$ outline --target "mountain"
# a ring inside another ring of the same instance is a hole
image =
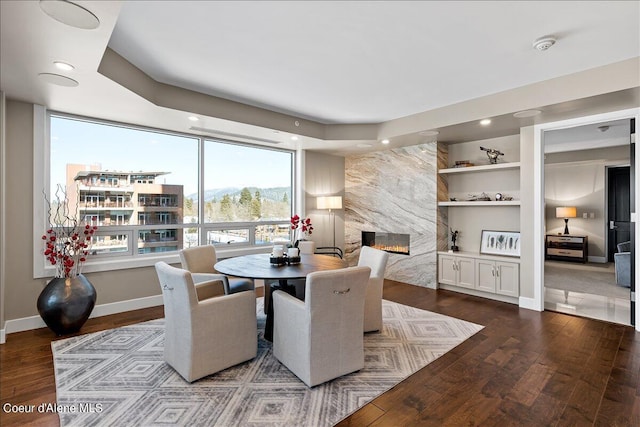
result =
[[[263,200],[282,201],[283,196],[286,192],[289,200],[291,200],[291,189],[287,187],[259,188],[255,187],[247,187],[253,196],[257,190],[259,191]],[[204,198],[206,202],[210,201],[214,199],[218,201],[226,194],[233,197],[239,198],[242,188],[228,187],[227,188],[215,189],[207,189],[204,193]],[[196,193],[184,196],[193,200],[197,200],[198,194]]]

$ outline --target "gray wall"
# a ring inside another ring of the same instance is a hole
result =
[[[304,182],[305,211],[312,220],[314,231],[311,237],[318,247],[334,246],[333,241],[333,223],[335,219],[335,246],[344,249],[344,228],[345,162],[344,157],[329,155],[316,152],[305,151]],[[343,196],[343,209],[332,211],[330,215],[328,210],[320,210],[316,208],[318,196]]]
[[[361,231],[374,231],[410,234],[410,256],[391,253],[386,273],[386,278],[420,286],[436,287],[437,212],[436,205],[437,188],[436,181],[437,143],[433,142],[417,146],[394,149],[386,151],[347,157],[345,165],[346,225],[346,248],[347,258],[351,265],[357,263],[361,241]]]
[[[629,145],[625,146],[602,149],[575,151],[564,153],[547,154],[545,160],[545,219],[546,233],[551,234],[564,233],[564,220],[555,217],[555,208],[559,206],[575,206],[577,210],[577,218],[569,219],[569,230],[572,235],[588,235],[589,243],[589,257],[596,257],[595,261],[606,262],[607,253],[606,236],[607,211],[606,206],[606,170],[608,166],[629,164]],[[588,213],[588,218],[583,218],[583,213]],[[592,212],[595,218],[589,217]]]

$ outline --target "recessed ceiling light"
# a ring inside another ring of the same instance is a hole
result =
[[[38,76],[44,81],[51,84],[68,87],[76,87],[80,84],[75,80],[61,75],[50,73],[40,73]]]
[[[490,124],[491,124],[491,120],[489,119],[484,119],[480,121],[480,123],[482,126],[486,126]]]
[[[534,48],[540,51],[545,51],[547,50],[556,43],[556,38],[553,36],[544,36],[535,40],[534,39],[533,46]]]
[[[299,139],[298,136],[295,135],[291,137],[291,140],[296,141]]]
[[[390,140],[388,139],[384,139],[380,141],[382,142],[381,143],[386,145],[390,143]]]
[[[53,63],[56,67],[57,68],[64,71],[71,71],[75,69],[76,68],[72,65],[68,63],[61,61],[54,61]]]
[[[39,4],[41,8],[47,15],[60,22],[73,27],[83,29],[93,29],[98,28],[100,21],[93,13],[83,7],[71,2],[64,0],[40,0]]]
[[[518,112],[517,112],[513,114],[514,117],[519,118],[524,118],[533,117],[538,115],[541,114],[541,110],[526,110]]]
[[[425,136],[435,136],[439,134],[439,131],[435,130],[427,130],[419,132],[420,135]]]
[[[199,118],[195,116],[189,116],[188,118],[189,120],[194,122],[199,121]]]

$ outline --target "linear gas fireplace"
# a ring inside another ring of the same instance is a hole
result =
[[[410,253],[410,234],[405,234],[362,231],[362,246],[368,246],[391,253],[409,255]]]

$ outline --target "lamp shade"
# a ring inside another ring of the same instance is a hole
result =
[[[576,207],[556,207],[556,218],[576,218],[577,214],[577,210]]]
[[[317,209],[342,209],[342,196],[321,196],[317,198]]]

